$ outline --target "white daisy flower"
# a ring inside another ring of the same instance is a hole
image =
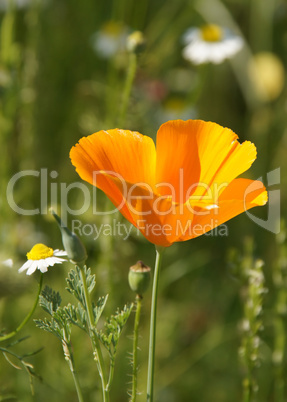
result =
[[[109,21],[97,32],[92,36],[92,46],[99,56],[105,59],[108,59],[114,56],[117,52],[125,50],[126,46],[126,42],[128,35],[128,29],[122,23],[113,21]]]
[[[203,25],[201,28],[191,28],[185,33],[183,39],[186,46],[183,50],[183,57],[197,65],[209,62],[216,64],[223,62],[224,60],[233,56],[243,47],[243,40],[240,36],[236,35],[226,28],[221,28],[220,26],[213,24]]]
[[[27,270],[26,275],[30,275],[38,269],[43,273],[47,271],[49,266],[54,266],[54,264],[61,263],[66,260],[59,257],[68,255],[65,251],[59,250],[58,249],[54,250],[50,248],[43,244],[39,243],[39,244],[34,245],[32,249],[27,254],[28,261],[26,261],[23,265],[17,272],[22,272]]]

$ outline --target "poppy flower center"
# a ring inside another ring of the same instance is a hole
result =
[[[34,245],[32,249],[27,254],[28,261],[29,260],[36,260],[45,259],[49,257],[53,256],[54,250],[51,248],[50,248],[43,244],[39,243],[39,244]]]
[[[223,36],[223,32],[221,28],[217,25],[213,24],[209,24],[202,26],[200,30],[201,32],[201,36],[204,41],[211,42],[217,42],[221,40]]]

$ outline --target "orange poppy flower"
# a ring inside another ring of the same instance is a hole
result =
[[[256,148],[249,140],[241,144],[237,141],[238,136],[230,130],[215,123],[198,120],[176,120],[164,123],[158,130],[156,149],[152,139],[139,133],[121,129],[103,130],[82,139],[70,151],[71,160],[81,178],[102,190],[128,221],[132,223],[153,244],[166,247],[177,241],[185,241],[203,234],[252,207],[263,205],[267,202],[267,191],[261,182],[236,177],[248,169],[256,158]]]

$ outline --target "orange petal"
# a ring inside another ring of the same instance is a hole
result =
[[[171,195],[174,201],[184,204],[196,188],[195,184],[198,182],[200,175],[200,164],[196,139],[196,133],[201,122],[189,120],[188,121],[176,120],[165,123],[159,128],[157,136],[157,146],[156,175],[157,191],[163,195]]]
[[[73,163],[76,150],[82,147],[82,154],[86,154],[86,159],[88,163],[81,166],[76,166],[77,172],[80,168],[83,174],[84,171],[90,177],[91,160],[94,168],[98,171],[103,170],[115,172],[125,180],[131,183],[145,182],[153,185],[154,181],[156,157],[154,141],[150,138],[139,133],[127,130],[113,129],[114,130],[100,131],[87,137],[83,137],[76,146],[72,148],[70,155]]]
[[[241,144],[237,140],[238,136],[234,132],[215,123],[209,122],[197,121],[197,131],[196,135],[197,139],[198,152],[201,165],[200,184],[195,193],[195,194],[202,195],[207,193],[209,186],[214,196],[215,203],[218,197],[235,178],[248,169],[256,158],[256,148],[251,142],[247,141]]]
[[[136,132],[125,130],[114,129],[114,130],[101,131],[87,137],[83,137],[70,151],[70,157],[72,162],[81,178],[94,185],[104,191],[117,208],[121,204],[123,198],[119,189],[109,177],[104,172],[114,175],[120,180],[127,181],[136,183],[140,182],[149,183],[152,187],[154,183],[154,177],[156,156],[154,143],[151,138],[142,135]],[[130,215],[126,207],[122,206],[121,211],[126,218],[133,223]]]
[[[205,211],[196,207],[192,226],[183,237],[179,240],[182,241],[197,237],[213,229],[223,223],[251,208],[258,206],[265,205],[268,199],[267,192],[262,182],[245,179],[235,179],[223,192],[219,199],[218,204],[219,208]]]

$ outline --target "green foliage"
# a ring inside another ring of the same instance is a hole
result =
[[[70,323],[67,317],[67,315],[64,309],[60,307],[61,299],[59,292],[55,292],[50,288],[46,286],[42,293],[40,297],[39,303],[42,308],[51,316],[51,320],[49,322],[46,318],[43,320],[35,320],[36,326],[41,329],[51,333],[62,341],[66,339],[66,334],[70,337]]]
[[[82,274],[85,275],[88,291],[90,294],[94,288],[96,283],[95,276],[91,274],[91,269],[84,267],[81,275],[81,269],[77,266],[70,271],[66,280],[68,286],[66,289],[80,302],[77,307],[77,308],[71,305],[66,306],[67,313],[74,324],[77,325],[83,329],[87,327],[87,319],[85,311],[86,307],[86,303],[85,298],[83,287]],[[94,321],[94,325],[97,325],[98,322],[106,305],[108,295],[99,298],[96,304],[92,301],[92,308]]]
[[[41,295],[39,301],[40,306],[51,316],[50,320],[35,320],[37,327],[56,336],[62,344],[65,359],[69,364],[70,369],[73,375],[80,401],[82,397],[77,377],[75,373],[74,361],[71,343],[72,326],[75,325],[87,333],[91,340],[94,356],[97,356],[97,365],[102,381],[105,375],[101,350],[98,339],[109,352],[110,364],[109,378],[107,384],[102,382],[102,387],[108,392],[110,388],[113,375],[115,357],[120,336],[130,314],[132,310],[132,305],[125,305],[122,311],[118,311],[107,320],[104,326],[106,331],[97,330],[96,326],[99,321],[107,302],[108,296],[100,297],[96,303],[91,302],[89,297],[95,285],[95,275],[91,275],[91,270],[84,267],[82,269],[77,266],[70,271],[66,280],[68,287],[66,288],[69,293],[73,295],[78,302],[77,306],[70,303],[67,306],[61,307],[61,297],[59,293],[46,286]]]
[[[92,306],[93,309],[94,321],[95,324],[96,326],[103,312],[106,305],[106,303],[108,299],[108,295],[107,295],[99,298],[95,306],[94,302]]]
[[[77,307],[69,303],[68,305],[64,307],[64,311],[66,315],[68,321],[82,329],[82,330],[87,331],[87,322],[86,313],[81,304],[79,302],[77,306]]]
[[[30,336],[26,336],[10,343],[4,347],[0,347],[0,351],[3,355],[7,362],[13,367],[18,370],[24,370],[28,374],[30,382],[30,386],[32,395],[34,394],[33,377],[40,379],[42,378],[37,374],[36,374],[34,366],[31,362],[27,361],[27,358],[31,357],[39,353],[43,348],[41,348],[33,352],[30,352],[20,355],[12,350],[12,348],[26,340]],[[5,394],[3,397],[5,401]],[[2,400],[1,395],[0,400]],[[6,398],[9,399],[11,398]]]
[[[47,286],[45,286],[44,290],[43,290],[41,295],[39,298],[39,305],[48,313],[49,313],[52,317],[54,312],[56,312],[61,303],[61,298],[60,294]]]
[[[262,343],[260,333],[263,329],[263,320],[262,316],[263,308],[263,297],[267,290],[265,287],[265,279],[263,271],[264,262],[253,257],[254,249],[254,245],[251,238],[245,239],[243,256],[236,251],[232,253],[231,261],[232,267],[239,277],[242,284],[242,290],[243,318],[241,324],[241,330],[242,334],[241,345],[239,350],[239,354],[244,371],[243,392],[246,398],[252,398],[258,391],[258,383],[256,369],[260,366],[261,360],[260,351],[260,347]]]
[[[112,360],[115,356],[120,336],[125,325],[129,317],[133,307],[133,303],[129,305],[125,305],[122,311],[117,310],[116,314],[108,318],[104,325],[105,330],[94,330],[97,336],[108,351]]]
[[[79,302],[84,306],[85,306],[85,299],[83,291],[83,285],[81,275],[81,271],[80,269],[77,265],[74,270],[73,268],[70,272],[69,271],[68,278],[66,279],[68,287],[66,288],[70,293],[74,295]],[[95,277],[96,276],[91,274],[91,269],[85,266],[83,269],[84,274],[86,278],[88,290],[90,294],[94,288],[96,283]]]
[[[65,333],[70,335],[71,330],[70,327],[72,323],[88,333],[87,313],[85,309],[85,300],[82,281],[80,273],[80,269],[76,266],[76,270],[71,270],[67,279],[68,286],[67,290],[80,302],[75,306],[70,303],[66,306],[60,308],[61,301],[61,297],[59,293],[46,286],[39,299],[39,304],[52,318],[50,321],[46,320],[35,320],[37,327],[53,334],[63,341]],[[93,302],[93,312],[95,325],[97,324],[104,310],[108,297],[108,295],[104,297],[100,297],[96,304]],[[95,285],[95,275],[91,275],[91,269],[84,269],[84,273],[86,277],[89,292],[91,292]],[[119,325],[123,325],[122,324],[119,320]]]

